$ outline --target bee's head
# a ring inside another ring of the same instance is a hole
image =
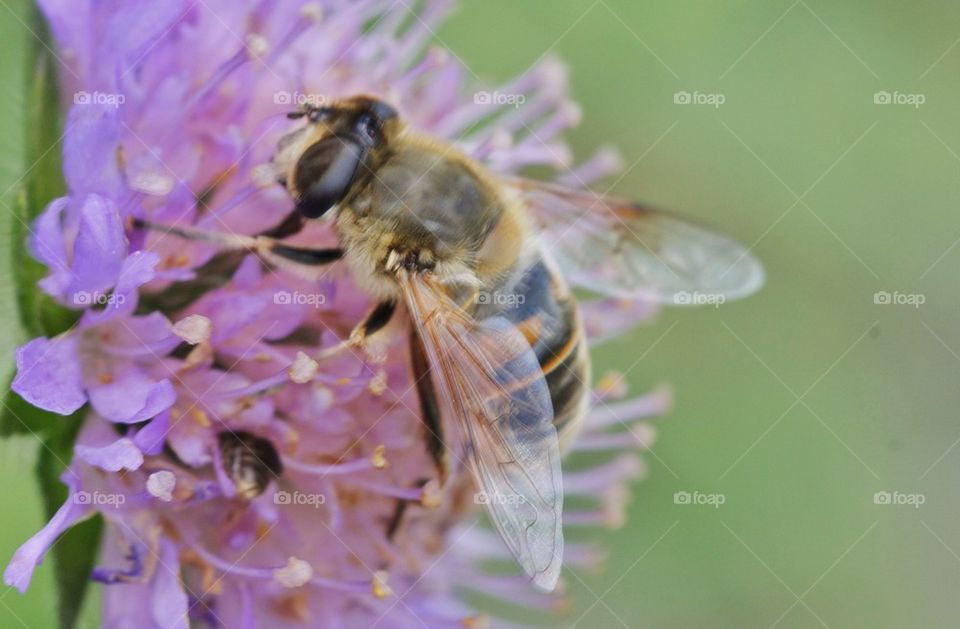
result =
[[[348,198],[368,180],[390,152],[393,140],[402,130],[396,109],[382,101],[368,96],[357,96],[322,107],[309,106],[288,115],[292,119],[306,119],[307,125],[281,138],[274,160],[285,174],[283,182],[296,200],[298,209],[306,218],[317,218]]]

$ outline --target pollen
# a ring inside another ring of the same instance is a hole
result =
[[[201,315],[194,314],[186,317],[174,324],[172,330],[175,335],[192,345],[196,345],[210,339],[212,332],[212,324],[210,319]]]
[[[479,614],[465,617],[462,622],[464,627],[468,629],[488,629],[490,626],[489,617],[484,614]]]
[[[387,390],[387,376],[385,370],[379,370],[376,374],[374,378],[369,381],[368,388],[371,393],[376,396],[381,396]]]
[[[607,371],[600,379],[597,385],[598,393],[617,396],[625,387],[623,375],[615,371]]]
[[[204,411],[198,408],[194,408],[189,411],[190,417],[198,424],[204,427],[209,427],[211,424],[208,414]]]
[[[431,509],[438,507],[442,502],[442,491],[439,482],[435,479],[434,479],[427,482],[422,488],[420,501],[422,506]]]
[[[382,569],[373,573],[372,586],[372,592],[375,597],[382,599],[394,594],[388,583],[388,573]]]
[[[273,574],[275,580],[282,586],[288,588],[294,588],[299,587],[309,582],[313,575],[313,567],[307,562],[294,557],[290,557],[287,564],[284,567],[276,569]]]
[[[385,469],[388,465],[388,461],[385,455],[385,445],[381,444],[374,449],[374,451],[370,461],[375,469]]]
[[[147,491],[153,496],[164,502],[171,502],[173,497],[172,493],[176,485],[176,477],[173,472],[166,470],[162,470],[149,475],[146,484]]]
[[[303,384],[311,381],[317,375],[319,368],[319,363],[311,358],[304,352],[298,351],[295,361],[291,365],[288,370],[288,374],[292,382],[299,384]]]
[[[247,50],[251,56],[258,58],[264,56],[269,50],[269,42],[264,36],[254,33],[250,33],[246,39],[246,44]]]
[[[110,384],[114,381],[114,377],[112,373],[106,372],[102,372],[99,377],[100,384],[106,385]]]

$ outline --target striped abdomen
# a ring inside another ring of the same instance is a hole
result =
[[[582,331],[578,304],[562,278],[538,255],[534,262],[522,271],[511,275],[504,280],[480,293],[479,304],[474,315],[479,321],[488,316],[502,316],[518,327],[531,344],[543,371],[553,405],[555,427],[560,435],[562,447],[570,439],[585,411],[590,377],[590,362]]]

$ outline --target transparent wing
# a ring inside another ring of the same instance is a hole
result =
[[[698,295],[717,300],[731,300],[747,296],[760,288],[764,280],[763,268],[747,249],[733,240],[671,214],[640,206],[625,200],[557,185],[517,178],[510,182],[519,191],[539,229],[541,246],[556,262],[571,284],[613,296],[631,299],[642,299],[671,304],[698,303]]]
[[[562,563],[562,485],[559,444],[553,421],[552,401],[537,358],[522,334],[503,317],[494,317],[478,322],[462,311],[427,276],[405,275],[402,279],[408,310],[428,356],[443,416],[456,418],[464,442],[464,452],[480,492],[479,496],[506,545],[537,587],[550,592],[557,583]]]

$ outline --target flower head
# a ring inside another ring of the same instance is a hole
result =
[[[360,93],[376,94],[395,104],[412,126],[455,143],[496,172],[510,173],[532,165],[567,173],[570,157],[558,134],[578,121],[577,109],[568,102],[564,69],[554,60],[542,62],[498,91],[523,97],[522,106],[469,95],[465,68],[452,55],[425,46],[450,3],[432,0],[414,11],[380,0],[311,2],[42,0],[41,4],[69,70],[61,79],[68,106],[63,159],[68,195],[53,201],[36,221],[29,251],[50,269],[39,288],[81,315],[75,327],[54,338],[36,338],[18,349],[14,390],[37,407],[65,415],[83,409],[84,425],[64,479],[70,498],[47,525],[17,551],[4,579],[22,591],[58,534],[98,512],[107,522],[102,557],[91,578],[104,585],[104,626],[292,626],[457,624],[476,617],[460,598],[461,590],[475,590],[521,605],[552,609],[558,596],[534,592],[521,576],[492,576],[485,568],[511,557],[491,530],[477,523],[468,480],[438,484],[424,441],[403,333],[390,335],[363,353],[339,353],[317,361],[318,350],[337,345],[370,304],[346,271],[333,269],[311,280],[264,264],[254,255],[219,251],[215,244],[135,229],[134,218],[230,234],[257,234],[281,221],[292,204],[264,167],[289,124],[284,115],[298,105]],[[576,499],[564,517],[566,526],[618,526],[623,518],[624,484],[644,471],[636,450],[652,442],[652,429],[641,419],[661,413],[668,401],[664,391],[624,402],[616,378],[606,378],[595,391],[595,403],[564,475],[565,492]],[[584,306],[589,334],[600,341],[647,316],[642,308],[598,301]],[[616,169],[616,159],[603,152],[575,169],[577,181],[590,182]],[[597,563],[597,549],[568,543],[566,564],[580,569]],[[312,225],[296,238],[315,244],[336,242],[327,225]],[[577,452],[614,454],[598,467],[577,467]]]

